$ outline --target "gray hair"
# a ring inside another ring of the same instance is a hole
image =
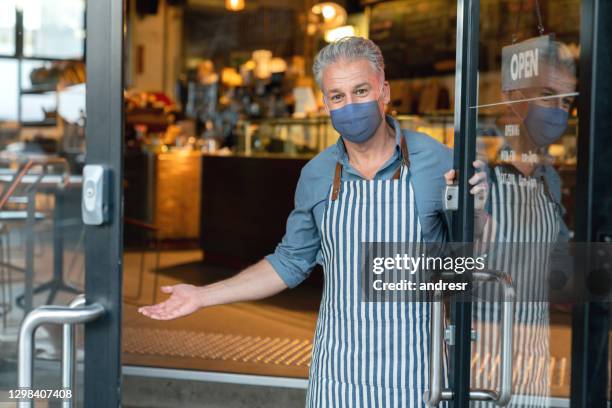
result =
[[[340,60],[353,61],[357,59],[367,59],[375,70],[384,78],[384,60],[380,49],[375,43],[368,39],[354,36],[344,37],[327,45],[319,51],[314,61],[313,68],[313,74],[318,85],[322,90],[322,72],[327,66]]]
[[[544,52],[544,57],[553,68],[565,70],[566,72],[574,77],[576,76],[576,61],[569,47],[565,44],[561,42],[553,40]]]

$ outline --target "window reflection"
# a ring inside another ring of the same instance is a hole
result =
[[[23,55],[30,57],[40,57],[74,59],[82,58],[85,34],[84,27],[84,11],[85,5],[83,0],[56,0],[51,2],[44,0],[30,0],[23,3],[24,44]]]
[[[567,244],[573,239],[575,205],[578,84],[577,63],[579,56],[579,1],[514,0],[500,1],[482,0],[481,19],[478,106],[471,107],[478,112],[477,151],[479,158],[488,164],[489,188],[486,201],[476,210],[475,229],[479,242],[498,251],[489,259],[490,267],[510,274],[519,300],[515,305],[513,359],[513,398],[508,406],[546,406],[548,397],[567,397],[569,393],[570,364],[569,347],[571,343],[570,315],[567,308],[549,302],[549,283],[553,278],[557,281],[566,282],[571,279],[573,260]],[[499,311],[490,302],[478,301],[474,305],[473,326],[480,336],[472,348],[472,387],[495,389],[498,385],[497,371],[500,355]],[[495,288],[483,287],[481,295],[490,299]]]
[[[16,121],[18,113],[17,101],[18,99],[18,64],[16,60],[6,59],[0,59],[0,78],[2,78],[3,84],[3,94],[1,99],[0,97],[0,121]]]
[[[15,53],[15,1],[13,0],[3,0],[0,4],[0,55],[14,55]]]

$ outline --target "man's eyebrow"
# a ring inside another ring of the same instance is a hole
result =
[[[541,92],[546,92],[550,94],[550,96],[553,96],[557,94],[558,93],[554,88],[547,86],[545,86],[541,88]]]
[[[367,82],[362,82],[364,83],[361,83],[353,87],[353,90],[366,86],[370,87],[371,89],[371,85]]]
[[[335,88],[328,91],[330,93],[343,93],[343,91],[337,88]]]

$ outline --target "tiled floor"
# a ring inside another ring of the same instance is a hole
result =
[[[124,304],[123,359],[125,364],[165,367],[307,378],[311,344],[315,326],[321,289],[307,285],[281,294],[267,300],[214,307],[196,312],[192,315],[170,321],[158,321],[147,318],[135,311],[140,304],[151,304],[153,295],[154,271],[149,266],[155,264],[155,256],[151,252],[147,257],[140,297]],[[198,251],[166,253],[162,254],[158,286],[183,282],[199,285],[233,275],[235,271],[207,266],[200,262],[201,256]],[[130,254],[126,259],[126,272],[124,280],[124,293],[128,296],[136,296],[140,271],[136,254]],[[158,292],[158,302],[168,296]]]

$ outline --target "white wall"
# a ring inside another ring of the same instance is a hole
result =
[[[160,0],[157,14],[141,18],[136,14],[135,1],[131,2],[131,10],[129,10],[129,53],[128,80],[128,87],[146,91],[161,91],[174,98],[174,89],[175,81],[182,69],[182,9],[178,7],[168,6],[165,0]],[[142,49],[143,61],[140,72],[138,69],[137,58],[139,49]]]

